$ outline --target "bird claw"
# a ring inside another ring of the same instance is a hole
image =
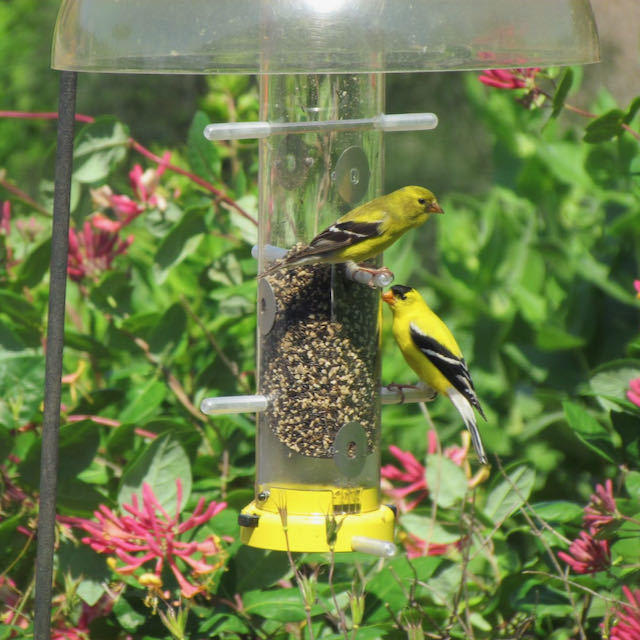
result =
[[[397,391],[400,395],[400,404],[404,404],[405,400],[404,389],[416,389],[420,388],[416,385],[403,384],[395,383],[389,383],[385,388],[390,391]]]
[[[377,268],[367,267],[351,261],[346,264],[346,274],[348,278],[356,282],[367,285],[372,288],[383,288],[391,284],[394,278],[394,274],[386,267]]]

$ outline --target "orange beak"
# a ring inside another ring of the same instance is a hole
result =
[[[382,300],[388,304],[392,305],[395,301],[395,298],[393,293],[390,289],[382,294]]]
[[[440,206],[437,202],[436,200],[429,205],[428,209],[427,209],[429,213],[435,213],[444,214],[444,212]]]

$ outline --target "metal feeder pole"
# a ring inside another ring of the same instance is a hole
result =
[[[55,540],[56,497],[58,463],[58,448],[60,417],[61,387],[68,249],[71,177],[73,166],[73,148],[77,74],[73,72],[62,72],[60,80],[57,142],[50,265],[50,283],[46,351],[44,403],[37,540],[34,622],[34,640],[50,640],[54,544]]]

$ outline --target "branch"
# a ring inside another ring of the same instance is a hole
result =
[[[209,182],[198,176],[177,166],[170,163],[165,164],[161,158],[153,153],[134,139],[130,138],[128,142],[131,148],[147,158],[159,164],[162,164],[166,169],[187,177],[193,182],[201,186],[214,195],[221,201],[226,203],[235,209],[241,216],[250,221],[257,226],[257,220],[247,212],[231,198],[224,193]]]
[[[0,186],[2,187],[12,194],[19,200],[23,202],[41,214],[48,217],[52,217],[52,213],[47,209],[33,199],[26,193],[24,192],[6,178],[6,169],[0,169]]]

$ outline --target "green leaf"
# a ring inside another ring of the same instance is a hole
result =
[[[638,536],[639,528],[637,522],[626,522],[616,528],[615,535],[616,541],[612,544],[611,549],[614,563],[618,559],[625,563],[637,565],[640,561],[640,544],[638,544]]]
[[[585,129],[584,141],[590,143],[598,143],[607,141],[623,133],[622,123],[624,122],[625,113],[619,109],[612,109],[589,124]]]
[[[592,182],[584,166],[586,151],[582,146],[574,143],[562,141],[541,144],[538,153],[539,158],[551,171],[559,182],[571,185],[581,185],[587,188],[592,187]]]
[[[10,429],[16,428],[39,417],[41,412],[40,405],[43,399],[44,389],[44,356],[40,354],[35,354],[31,350],[18,352],[0,351],[0,422],[5,428]]]
[[[94,606],[105,592],[104,584],[108,584],[111,577],[111,573],[107,566],[104,556],[100,555],[84,544],[75,545],[71,541],[62,539],[57,555],[60,569],[64,573],[68,573],[74,581],[80,581],[76,592],[87,605]]]
[[[128,403],[118,416],[122,423],[140,423],[152,416],[157,410],[164,400],[167,394],[167,388],[165,383],[154,378],[150,378],[143,386],[131,389],[127,397]]]
[[[102,117],[82,129],[76,138],[74,156],[74,179],[81,183],[93,183],[105,179],[126,157],[129,135],[127,127],[112,117]]]
[[[434,522],[432,517],[411,512],[401,515],[400,522],[403,528],[410,533],[430,543],[448,544],[460,540],[460,531],[458,525],[449,525],[448,527]]]
[[[531,468],[523,465],[516,468],[489,493],[484,509],[485,514],[493,523],[500,524],[522,506],[529,497],[535,483],[535,471]]]
[[[251,589],[265,589],[273,585],[279,580],[290,574],[291,568],[286,554],[245,546],[241,546],[233,559],[233,566],[236,576],[236,586],[237,592],[242,593]]]
[[[536,340],[536,346],[542,350],[549,351],[554,351],[574,349],[584,346],[585,342],[583,338],[573,335],[558,327],[547,324],[543,324],[537,329]]]
[[[563,592],[540,583],[539,578],[532,578],[524,582],[519,588],[513,589],[508,596],[515,611],[523,611],[539,616],[548,615],[552,616],[565,615],[571,615],[574,611],[573,606]]]
[[[427,581],[443,562],[443,558],[436,556],[415,558],[410,560],[405,555],[399,556],[389,561],[385,561],[384,567],[368,580],[366,586],[367,594],[364,619],[369,623],[382,622],[388,619],[387,605],[392,611],[399,611],[406,605],[408,598],[405,586],[413,580],[415,575],[419,576],[420,580]],[[398,579],[390,579],[390,575],[396,576]]]
[[[173,438],[172,434],[168,433],[155,439],[125,470],[121,479],[118,494],[118,502],[121,508],[126,504],[131,504],[133,494],[138,494],[140,503],[143,484],[148,483],[162,507],[171,515],[176,514],[177,498],[176,480],[180,479],[182,486],[182,502],[180,509],[187,503],[190,494],[192,481],[189,459],[180,442]]]
[[[270,591],[254,590],[243,593],[244,612],[250,615],[257,615],[270,620],[274,620],[285,623],[303,621],[306,617],[303,602],[298,588],[280,589]],[[317,605],[311,609],[314,614],[314,609],[319,609]]]
[[[179,264],[189,255],[195,252],[206,230],[204,216],[205,212],[200,206],[185,211],[181,219],[164,238],[155,255],[154,270],[157,282],[161,284],[165,282],[171,268]]]
[[[463,470],[451,460],[443,455],[432,454],[427,456],[426,467],[426,478],[430,493],[431,499],[435,501],[437,505],[443,508],[447,508],[451,507],[464,498],[466,494],[468,486],[468,482],[465,474]]]
[[[59,465],[58,478],[61,483],[68,479],[73,479],[83,470],[91,464],[98,448],[99,442],[99,434],[97,425],[88,420],[65,425],[60,428],[59,437],[59,459],[63,462]],[[20,464],[20,471],[23,481],[33,487],[39,487],[41,440],[37,440],[30,448],[25,460]]]
[[[564,107],[564,103],[573,83],[573,71],[570,67],[567,68],[553,97],[553,108],[550,118],[556,118],[560,113]]]
[[[605,410],[618,411],[626,409],[629,405],[626,395],[630,380],[640,377],[640,361],[631,359],[611,361],[597,370],[590,381],[590,387]]]
[[[18,352],[23,351],[26,347],[26,345],[15,330],[17,328],[11,323],[6,323],[0,319],[0,351],[4,350]]]
[[[18,269],[17,277],[20,284],[28,288],[32,288],[39,284],[49,269],[51,248],[51,240],[48,238],[31,251],[27,256]]]
[[[536,516],[547,522],[554,523],[568,523],[581,518],[583,511],[581,506],[571,502],[560,500],[541,502],[531,505],[532,509]]]
[[[241,238],[247,243],[252,246],[257,244],[257,225],[253,222],[240,214],[235,208],[230,208],[230,218],[233,225],[237,230]],[[257,220],[258,216],[258,205],[256,196],[252,194],[247,194],[235,202],[247,213]]]
[[[68,515],[72,515],[80,517],[90,517],[100,504],[111,504],[110,500],[93,486],[79,479],[73,478],[64,478],[58,483],[57,496],[57,503],[61,511]]]
[[[625,478],[625,487],[631,498],[639,502],[640,502],[640,472],[636,471],[629,471]]]
[[[103,343],[92,336],[87,334],[81,334],[71,330],[66,330],[64,339],[65,343],[65,348],[73,349],[89,353],[92,357],[103,358],[108,358],[110,353]]]
[[[23,295],[16,294],[6,289],[0,289],[0,312],[17,321],[37,324],[41,324],[41,314],[33,303],[29,302]]]
[[[125,597],[121,596],[115,602],[112,611],[119,623],[126,632],[133,632],[142,624],[146,621],[147,616],[141,612],[137,611],[128,601]]]
[[[210,120],[203,111],[196,111],[188,132],[187,143],[187,157],[190,166],[193,171],[200,176],[211,182],[217,180],[220,175],[221,167],[221,162],[219,153],[216,144],[206,139],[203,133],[206,126],[210,123]]]
[[[631,102],[623,119],[624,124],[630,124],[634,118],[636,114],[640,108],[640,96],[636,96]]]
[[[565,400],[563,407],[567,421],[576,435],[586,446],[599,455],[610,462],[615,462],[615,454],[610,433],[585,409],[581,406]]]
[[[175,303],[164,313],[150,335],[148,342],[151,353],[158,354],[165,354],[168,352],[173,351],[185,336],[187,324],[187,316],[181,304]]]
[[[620,437],[625,459],[628,464],[633,465],[637,464],[637,460],[640,459],[640,430],[639,426],[640,422],[636,410],[632,413],[620,412],[612,412],[611,417],[612,425],[615,431]]]
[[[110,271],[106,274],[98,285],[92,289],[89,297],[92,303],[101,311],[108,314],[121,316],[131,314],[131,298],[133,290],[133,286],[129,275],[122,273]]]

